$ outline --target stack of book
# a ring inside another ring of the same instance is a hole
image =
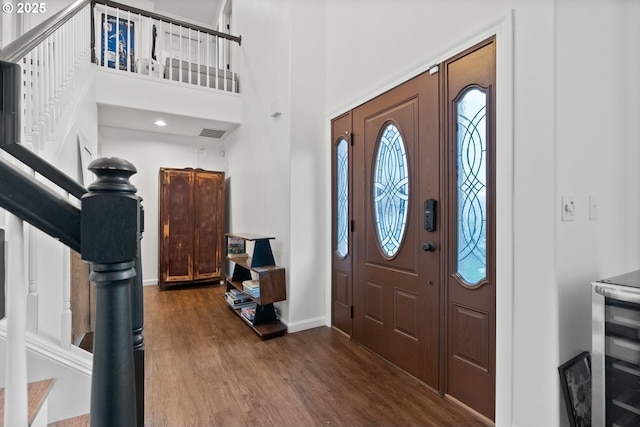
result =
[[[228,242],[227,255],[234,255],[245,254],[245,240],[241,238],[229,237]]]
[[[242,282],[243,284],[243,291],[248,294],[254,297],[255,298],[259,298],[260,294],[259,280],[246,280]]]
[[[241,315],[248,320],[253,323],[255,318],[256,306],[256,304],[253,304],[253,306],[246,307],[241,309]]]
[[[251,298],[246,294],[236,289],[232,289],[225,293],[225,298],[227,302],[232,308],[237,309],[241,309],[248,306],[255,305]]]

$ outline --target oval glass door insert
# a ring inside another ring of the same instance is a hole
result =
[[[399,130],[394,124],[388,123],[382,132],[378,141],[373,174],[373,209],[377,235],[381,251],[388,258],[394,257],[400,248],[405,233],[408,213],[409,179],[407,157],[403,139]]]

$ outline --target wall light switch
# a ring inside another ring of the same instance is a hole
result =
[[[561,206],[562,212],[562,221],[575,221],[575,208],[576,210],[575,202],[575,198],[572,196],[562,196]]]

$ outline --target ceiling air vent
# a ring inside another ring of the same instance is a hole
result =
[[[200,133],[199,136],[204,137],[220,139],[227,132],[223,130],[211,129],[203,128]]]

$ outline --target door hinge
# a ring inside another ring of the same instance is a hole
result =
[[[354,307],[352,306],[350,306],[350,318],[353,318],[354,316]]]
[[[354,231],[355,233],[355,221],[353,220],[350,221],[350,226],[352,234]]]
[[[345,131],[345,134],[349,141],[349,143],[352,147],[353,145],[353,134],[349,131]]]

